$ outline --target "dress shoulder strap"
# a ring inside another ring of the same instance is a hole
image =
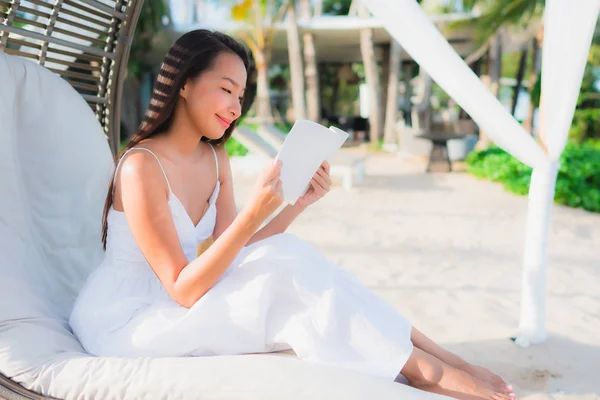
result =
[[[215,160],[216,168],[217,181],[219,181],[219,166],[217,154],[213,146],[209,143],[208,143],[214,155]]]
[[[140,147],[133,147],[125,152],[119,161],[117,165],[115,170],[115,174],[113,180],[113,193],[114,191],[114,184],[116,180],[117,173],[122,161],[129,152],[136,150],[142,150],[148,152],[153,155],[157,162],[162,172],[166,182],[168,186],[169,192],[170,193],[172,192],[170,184],[162,164],[156,154],[150,150],[146,148]]]

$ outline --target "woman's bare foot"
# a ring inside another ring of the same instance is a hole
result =
[[[492,388],[497,391],[500,391],[509,394],[514,394],[514,390],[512,386],[508,384],[499,376],[493,373],[487,369],[482,367],[473,365],[469,365],[465,371],[474,377],[483,382],[488,384]]]
[[[419,389],[430,392],[444,395],[463,400],[514,400],[514,397],[502,391],[492,389],[488,384],[483,382],[464,371],[455,368],[443,362],[430,354],[423,351],[415,347],[413,352],[401,372],[401,373],[408,381],[410,385]]]
[[[444,363],[457,369],[465,372],[487,385],[495,391],[514,396],[514,391],[512,386],[508,385],[498,376],[484,368],[471,365],[456,355],[442,348],[417,329],[413,327],[411,333],[411,340],[414,346],[440,360]]]

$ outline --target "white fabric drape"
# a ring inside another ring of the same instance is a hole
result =
[[[543,342],[546,337],[545,324],[546,306],[545,298],[546,280],[547,250],[548,233],[550,225],[550,218],[555,190],[555,186],[558,169],[558,163],[551,163],[545,166],[533,168],[529,190],[528,211],[525,232],[525,240],[523,260],[521,299],[521,308],[518,334],[516,342],[524,348],[531,344]]]
[[[363,0],[365,5],[382,24],[394,39],[400,43],[413,58],[473,119],[497,145],[534,169],[531,180],[523,267],[522,310],[517,343],[522,346],[544,341],[546,336],[544,323],[545,311],[546,249],[551,211],[559,165],[557,161],[565,145],[577,98],[592,36],[600,6],[600,0],[579,0],[575,6],[571,0],[547,0],[544,20],[545,24],[544,40],[542,94],[543,107],[541,132],[547,141],[548,155],[544,150],[503,107],[454,50],[425,14],[415,0]]]
[[[579,92],[588,54],[600,7],[600,0],[580,0],[575,3],[569,0],[546,0],[546,10],[544,18],[544,39],[542,59],[542,91],[543,111],[541,120],[546,137],[549,157],[554,161],[558,160],[565,146],[569,129]]]
[[[533,172],[530,186],[523,266],[520,322],[517,343],[522,346],[542,342],[546,339],[545,320],[546,311],[545,300],[548,232],[558,169],[558,160],[567,142],[568,132],[572,119],[600,6],[600,0],[580,0],[575,6],[571,0],[546,0],[544,20],[544,36],[542,60],[542,99],[540,132],[547,146],[549,165],[545,167],[536,167]]]

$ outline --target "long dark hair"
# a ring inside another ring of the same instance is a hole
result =
[[[144,140],[168,130],[172,124],[174,111],[179,97],[180,90],[187,80],[196,78],[205,71],[210,69],[219,55],[226,52],[238,55],[243,62],[248,73],[250,61],[248,53],[245,47],[228,35],[214,31],[200,29],[189,32],[180,37],[170,49],[162,63],[153,90],[149,105],[137,130],[121,151],[115,161],[117,165],[124,153]],[[102,240],[105,250],[106,246],[108,228],[107,219],[109,210],[113,204],[114,180],[115,171],[109,186],[104,209],[102,223]],[[217,146],[222,145],[229,139],[236,125],[237,120],[231,124],[222,137],[216,140],[211,140],[203,137],[202,140]],[[242,110],[247,111],[247,104],[242,104]]]

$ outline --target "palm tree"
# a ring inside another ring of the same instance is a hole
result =
[[[504,27],[516,27],[535,22],[540,23],[532,40],[532,67],[529,79],[529,85],[530,95],[539,78],[541,69],[541,52],[543,40],[543,27],[542,18],[545,2],[544,0],[463,0],[462,6],[467,10],[475,10],[480,11],[480,16],[472,20],[479,42],[484,42],[486,47],[491,44]],[[515,90],[519,90],[521,86],[519,79],[524,78],[528,53],[525,48],[521,54],[520,67],[517,75],[518,81]],[[535,101],[530,101],[528,116],[524,122],[525,128],[531,131],[532,127],[533,116],[536,106]],[[515,106],[517,91],[513,96],[513,111]]]
[[[398,94],[400,77],[401,57],[402,48],[398,42],[393,39],[389,50],[389,58],[388,63],[389,67],[387,73],[387,94],[384,129],[384,145],[387,149],[396,150],[397,143],[396,126],[398,115]]]
[[[382,130],[383,109],[380,105],[381,99],[381,88],[378,69],[377,68],[377,61],[375,57],[373,36],[373,32],[371,28],[364,28],[360,30],[360,45],[365,71],[365,75],[369,93],[369,132],[370,140],[372,145],[378,145]],[[360,18],[366,18],[370,15],[368,9],[361,3],[358,10]]]
[[[485,40],[492,37],[500,28],[510,25],[515,26],[522,26],[532,20],[541,17],[544,9],[545,0],[462,0],[462,9],[469,11],[478,11],[480,15],[474,19],[479,39]]]
[[[299,36],[296,9],[296,2],[293,0],[288,8],[287,17],[288,15],[287,28],[287,37],[292,93],[292,99],[295,119],[306,119],[305,97],[304,96],[305,90],[302,58],[302,54]]]
[[[289,5],[289,0],[278,1],[274,0],[245,0],[231,7],[231,15],[234,20],[246,23],[250,29],[247,31],[239,31],[238,35],[248,46],[252,54],[256,64],[257,76],[257,116],[260,122],[267,123],[273,121],[273,115],[271,106],[269,90],[268,69],[272,48],[272,44],[275,32],[275,23],[281,21],[286,12]]]
[[[306,101],[308,118],[313,121],[318,122],[321,116],[319,78],[316,52],[314,39],[314,35],[310,32],[304,32],[302,35],[304,57],[306,92]],[[308,20],[312,17],[311,8],[311,4],[310,0],[300,0],[300,15],[302,20]]]

